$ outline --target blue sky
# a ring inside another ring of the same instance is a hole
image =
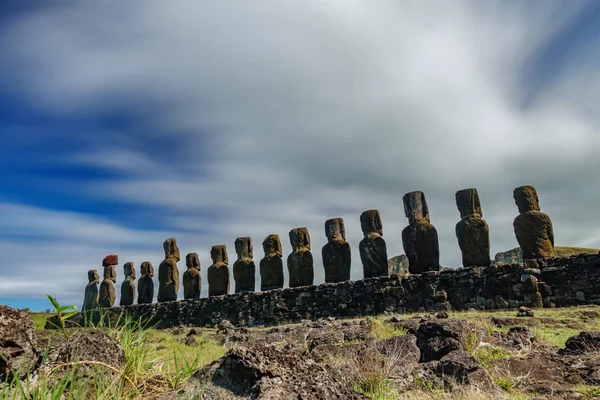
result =
[[[203,279],[210,264],[209,249],[213,244],[227,244],[233,265],[235,237],[252,236],[256,262],[262,257],[261,241],[271,232],[281,235],[285,255],[290,251],[288,231],[306,225],[311,234],[317,282],[324,280],[319,251],[325,243],[324,220],[343,216],[353,253],[352,278],[362,276],[357,244],[361,238],[359,214],[366,209],[380,208],[390,256],[402,253],[400,232],[407,223],[402,208],[402,194],[423,189],[429,202],[431,218],[439,233],[442,265],[457,267],[461,259],[453,228],[459,218],[453,193],[465,187],[478,187],[491,233],[492,253],[516,247],[511,225],[516,212],[511,189],[526,183],[538,188],[542,209],[553,218],[557,245],[600,247],[598,168],[600,77],[600,4],[594,0],[508,2],[440,1],[179,2],[172,4],[151,0],[122,2],[2,2],[0,13],[0,249],[0,304],[47,309],[46,292],[64,303],[81,304],[89,268],[99,269],[105,254],[120,254],[118,288],[124,261],[161,263],[163,240],[176,236],[182,253],[199,253]]]

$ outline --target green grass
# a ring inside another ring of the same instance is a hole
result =
[[[406,335],[407,333],[406,329],[394,325],[386,322],[379,319],[369,319],[369,330],[372,335],[379,340],[385,339],[396,336]]]
[[[564,328],[541,327],[537,328],[533,328],[535,340],[539,342],[559,347],[564,349],[566,341],[569,337],[574,336],[580,333],[580,329]]]
[[[510,356],[503,348],[488,345],[486,346],[481,346],[476,349],[473,355],[475,359],[481,363],[484,368],[488,369],[494,366],[495,363],[500,360],[509,358]]]
[[[47,319],[54,314],[48,313],[31,313],[32,319],[33,319],[34,327],[37,329],[44,329],[45,324]]]

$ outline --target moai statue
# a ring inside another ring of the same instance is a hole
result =
[[[197,253],[189,253],[186,257],[186,265],[187,269],[183,275],[183,279],[184,299],[195,299],[200,298],[201,290],[201,283],[200,270],[201,268],[199,258]]]
[[[540,211],[538,196],[534,187],[530,186],[522,186],[514,189],[513,196],[518,207],[520,215],[515,218],[513,224],[515,234],[523,255],[523,259],[542,258],[555,256],[553,228],[550,217],[546,214]]]
[[[138,297],[137,304],[145,304],[152,303],[154,296],[154,281],[153,283],[154,270],[152,264],[148,261],[146,261],[141,264],[141,276],[138,281]]]
[[[255,269],[256,271],[255,263],[252,258],[253,256],[253,249],[251,237],[241,237],[236,239],[235,243],[235,247],[238,258],[233,267],[233,272],[235,284],[235,293],[244,292],[250,292],[255,290]]]
[[[209,296],[216,296],[228,294],[230,285],[230,275],[228,267],[228,257],[226,247],[226,245],[216,245],[211,248],[211,257],[213,264],[208,268],[207,275],[209,287],[208,292]]]
[[[309,233],[306,227],[292,229],[289,233],[290,241],[293,249],[291,254],[287,257],[287,265],[289,273],[289,287],[309,286],[313,285],[314,279],[313,257],[310,251],[310,238]]]
[[[100,284],[99,293],[99,305],[104,308],[109,308],[113,306],[116,299],[115,287],[114,287],[117,277],[115,267],[118,263],[118,255],[109,255],[104,258],[103,263],[104,270],[102,283]]]
[[[180,253],[175,238],[169,238],[164,242],[163,246],[165,254],[165,259],[159,266],[159,286],[157,300],[158,302],[171,301],[176,301],[179,287],[179,272],[177,263],[180,259]]]
[[[128,262],[124,264],[124,269],[125,279],[121,286],[121,295],[120,304],[121,306],[132,305],[135,299],[135,271],[133,262]]]
[[[325,231],[328,243],[323,246],[322,251],[322,256],[325,273],[325,282],[341,282],[350,280],[351,260],[351,249],[349,244],[346,240],[343,218],[334,218],[325,221]]]
[[[428,207],[425,198],[424,193],[420,191],[414,191],[404,195],[403,199],[405,215],[409,220],[409,224],[402,232],[403,247],[406,255],[409,261],[409,272],[412,274],[418,274],[429,271],[439,271],[439,247],[437,231],[434,226],[430,223]]]
[[[363,274],[364,278],[384,276],[388,276],[388,263],[386,243],[382,236],[383,234],[382,223],[379,210],[367,210],[360,215],[361,227],[364,237],[359,244],[359,250],[361,259],[363,266]]]
[[[479,195],[476,188],[470,188],[457,191],[455,195],[457,207],[460,213],[461,219],[456,226],[456,234],[462,254],[462,262],[464,267],[479,266],[487,266],[491,265],[490,252],[489,228],[487,223],[482,217],[482,213]]]
[[[276,234],[271,234],[266,237],[262,243],[265,256],[260,262],[261,287],[261,291],[283,288],[284,282],[282,255],[282,247],[279,236]]]
[[[96,268],[88,271],[88,283],[85,289],[84,302],[83,301],[82,311],[87,311],[92,310],[98,308],[98,288],[99,278]]]

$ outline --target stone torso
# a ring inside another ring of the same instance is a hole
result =
[[[190,299],[199,298],[201,291],[201,286],[200,271],[195,268],[188,268],[183,275],[183,281],[184,299]]]
[[[518,215],[513,222],[514,232],[523,254],[523,259],[547,257],[551,257],[555,255],[553,239],[553,230],[552,223],[548,215],[540,211],[528,211]]]
[[[159,281],[158,302],[166,301],[173,301],[177,300],[177,294],[179,287],[179,272],[176,261],[172,258],[166,258],[159,266],[159,271],[158,275]]]
[[[121,306],[130,305],[134,304],[135,296],[135,282],[133,278],[128,278],[124,280],[121,286],[121,295],[120,304]]]
[[[325,272],[325,282],[342,282],[350,279],[351,259],[351,251],[349,243],[340,238],[329,241],[322,249],[322,255]]]
[[[230,280],[229,271],[227,264],[223,263],[214,264],[209,267],[207,272],[207,276],[209,287],[209,296],[215,296],[224,295],[229,293]]]
[[[415,274],[419,274],[428,271],[435,271],[439,270],[439,248],[437,232],[435,228],[431,223],[424,221],[420,221],[409,224],[402,232],[402,237],[404,250],[409,262],[410,273]]]
[[[380,235],[371,233],[361,240],[359,244],[359,249],[362,265],[363,263],[363,274],[364,278],[383,276],[388,275],[388,266],[387,249],[385,241]]]
[[[138,304],[145,304],[153,302],[154,292],[154,284],[153,280],[151,276],[146,275],[141,277],[138,281]]]
[[[314,279],[313,257],[310,251],[307,250],[302,252],[296,252],[289,255],[287,260],[289,275],[289,287],[308,286],[313,285]]]
[[[235,293],[244,292],[255,291],[255,274],[256,268],[255,263],[252,259],[248,258],[243,258],[235,262],[233,266],[233,270],[235,285]]]
[[[284,283],[283,266],[282,258],[279,255],[265,256],[260,262],[261,291],[283,288]]]
[[[491,262],[490,257],[490,250],[489,227],[485,220],[475,216],[471,216],[463,219],[456,224],[456,233],[462,254],[462,262],[464,267],[477,266],[489,266]]]
[[[94,282],[87,285],[85,290],[84,301],[82,309],[85,311],[94,309],[98,307],[98,284]]]

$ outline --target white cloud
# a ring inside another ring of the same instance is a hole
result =
[[[126,177],[103,182],[101,194],[92,185],[76,187],[78,191],[160,209],[154,219],[171,228],[181,242],[199,250],[204,271],[210,263],[205,256],[212,244],[226,243],[232,252],[236,236],[253,236],[257,262],[261,255],[260,242],[268,233],[279,233],[288,253],[287,231],[296,226],[309,227],[316,261],[325,240],[323,225],[326,218],[344,216],[353,253],[353,278],[360,277],[361,268],[357,249],[361,234],[358,218],[362,210],[380,208],[390,256],[403,252],[399,233],[405,225],[401,195],[412,190],[425,190],[440,238],[442,265],[457,266],[461,260],[453,228],[459,217],[454,205],[454,192],[464,187],[478,187],[491,231],[493,253],[517,246],[511,228],[516,211],[511,190],[522,183],[537,186],[543,209],[553,217],[558,244],[600,246],[600,215],[590,200],[600,194],[588,188],[600,163],[593,153],[600,123],[591,109],[597,102],[597,49],[586,47],[588,56],[561,69],[561,75],[536,92],[535,102],[526,109],[520,106],[529,89],[523,71],[545,68],[535,64],[536,55],[575,21],[586,3],[422,2],[180,2],[167,6],[157,1],[129,2],[116,6],[107,3],[80,3],[21,18],[8,28],[12,34],[3,47],[13,67],[7,76],[22,76],[20,91],[28,93],[33,103],[56,115],[92,115],[117,108],[137,115],[134,137],[127,131],[110,133],[105,140],[92,142],[86,151],[63,161],[117,170]],[[95,226],[103,237],[115,237],[115,242],[141,246],[149,240],[162,244],[162,233],[131,232],[115,223],[107,224],[82,217],[84,226]],[[70,223],[78,240],[96,243],[98,235],[62,214],[51,223],[60,227],[54,234],[57,240],[67,240]],[[142,144],[161,138],[161,148],[150,151]]]

